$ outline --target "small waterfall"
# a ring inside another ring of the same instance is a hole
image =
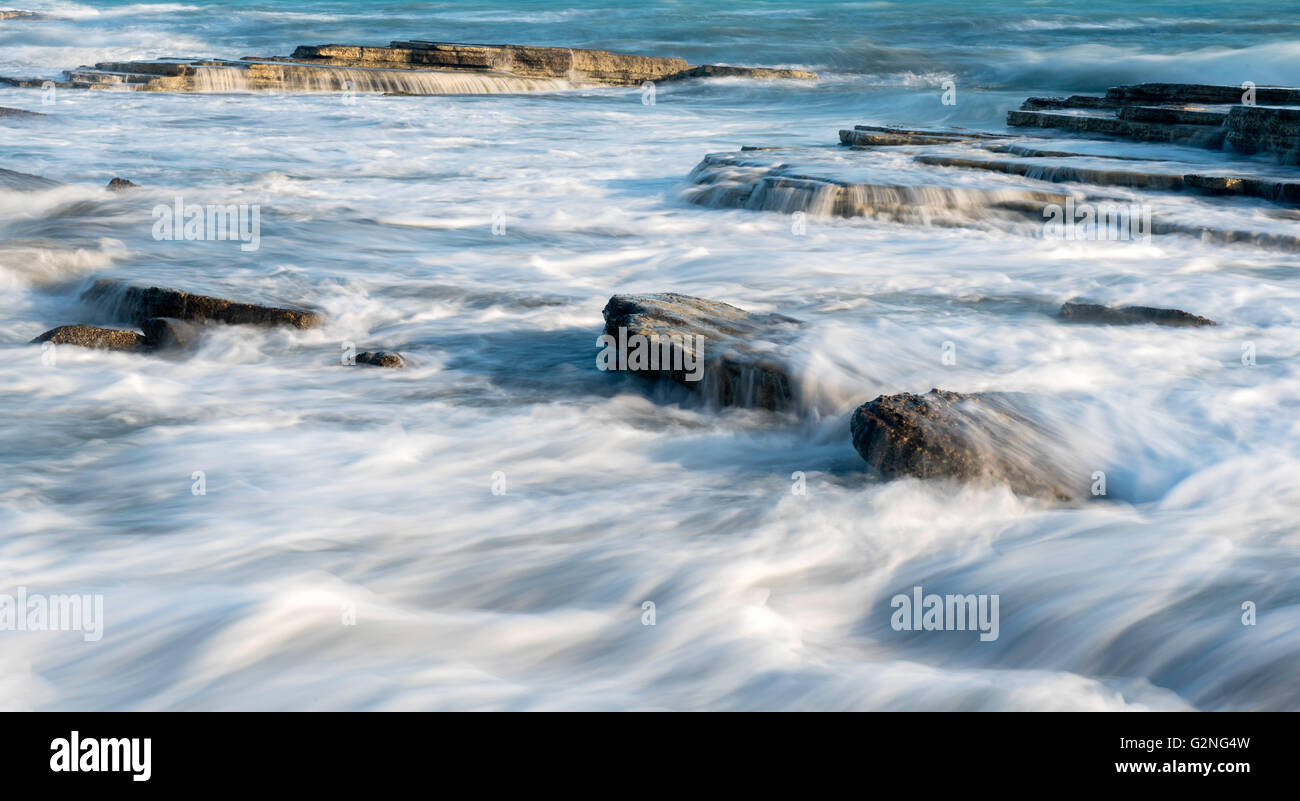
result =
[[[898,176],[887,170],[880,172],[878,184],[859,174],[849,182],[797,173],[789,164],[758,160],[735,154],[714,154],[707,156],[690,174],[684,197],[692,203],[717,208],[741,208],[756,211],[774,211],[789,214],[801,212],[813,217],[867,217],[928,226],[975,226],[1000,228],[1023,224],[1026,216],[1038,220],[1045,203],[1065,203],[1066,194],[1012,186],[996,187],[947,186],[923,183],[897,184]]]
[[[256,91],[388,93],[402,93],[419,95],[520,93],[572,89],[574,84],[562,79],[528,78],[505,74],[447,70],[393,70],[318,66],[294,64],[255,64],[244,67],[198,67],[194,79],[194,92],[233,92]]]
[[[232,67],[216,67],[204,66],[196,68],[193,79],[194,91],[205,93],[221,93],[242,92],[250,90],[247,80],[247,69]]]

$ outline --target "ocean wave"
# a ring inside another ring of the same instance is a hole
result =
[[[47,19],[62,19],[73,20],[103,18],[134,17],[168,14],[184,11],[201,11],[205,7],[175,3],[135,3],[122,6],[100,8],[76,3],[28,3],[24,9],[37,12]]]
[[[1300,42],[1288,41],[1241,47],[1215,46],[1169,53],[1135,52],[1133,48],[1116,47],[1099,44],[1082,44],[1047,50],[1004,51],[1002,60],[976,68],[973,72],[981,82],[1010,87],[1050,87],[1064,91],[1099,91],[1114,85],[1145,82],[1172,82],[1238,85],[1245,81],[1263,84],[1300,85]]]

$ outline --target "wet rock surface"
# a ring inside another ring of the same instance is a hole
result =
[[[943,174],[915,172],[907,176],[906,184],[891,158],[877,164],[865,150],[859,160],[845,162],[813,149],[789,148],[769,150],[761,149],[707,155],[688,177],[687,200],[700,205],[786,213],[803,212],[820,217],[868,217],[929,225],[978,225],[1003,220],[1040,220],[1044,204],[1065,204],[1069,194],[1028,185],[1019,180],[994,178],[958,186],[946,181]]]
[[[53,188],[62,185],[60,182],[36,175],[0,168],[0,187],[11,190],[22,191],[36,191]]]
[[[187,350],[195,345],[201,333],[201,327],[181,319],[159,317],[147,319],[140,324],[149,347],[155,349],[168,349]]]
[[[172,318],[188,321],[210,321],[235,325],[288,326],[299,328],[310,328],[320,323],[322,318],[314,311],[256,305],[158,287],[138,287],[101,279],[83,294],[83,300],[103,305],[120,318],[142,324],[151,318]]]
[[[64,325],[47,331],[32,340],[31,344],[49,342],[61,345],[70,345],[119,351],[138,351],[146,348],[146,339],[144,335],[133,331],[103,328],[85,325]]]
[[[118,192],[137,187],[138,185],[129,180],[118,177],[113,177],[105,187],[111,191]]]
[[[744,77],[758,79],[815,79],[817,74],[800,70],[714,65],[692,65],[680,58],[633,55],[590,49],[503,44],[495,45],[414,40],[396,41],[385,47],[330,44],[298,47],[290,57],[247,57],[237,61],[216,59],[104,62],[69,70],[69,79],[74,85],[95,88],[129,88],[153,91],[232,91],[257,90],[316,91],[375,91],[396,95],[552,90],[572,86],[634,86],[649,82],[718,77]]]
[[[1300,88],[1256,86],[1250,103],[1243,87],[1190,84],[1148,83],[1110,88],[1104,97],[1073,96],[1068,98],[1028,98],[1020,109],[1007,113],[1008,126],[1056,128],[1144,141],[1197,145],[1210,148],[1227,147],[1248,153],[1268,152],[1285,164],[1300,164],[1300,108]]]
[[[1070,302],[1064,304],[1059,311],[1059,318],[1065,322],[1078,323],[1119,325],[1154,324],[1166,326],[1181,327],[1211,326],[1216,325],[1215,321],[1177,309],[1137,306],[1109,307],[1102,305]]]
[[[356,355],[355,361],[357,365],[369,365],[387,368],[403,368],[406,360],[399,354],[391,351],[367,351]]]
[[[1082,499],[1088,485],[1086,472],[1076,475],[1058,465],[1049,433],[1033,423],[1016,405],[1014,396],[994,394],[965,394],[935,389],[923,395],[907,393],[879,397],[856,408],[850,419],[851,442],[861,457],[885,478],[948,479],[984,485],[1006,484],[1017,494],[1060,501]]]
[[[756,407],[780,411],[794,408],[799,401],[798,389],[788,362],[786,348],[795,337],[800,322],[784,315],[753,313],[726,303],[671,292],[667,293],[612,296],[604,309],[605,335],[618,345],[615,369],[627,369],[649,378],[671,380],[701,394],[707,402],[722,406]],[[668,355],[653,367],[638,370],[633,351],[636,336],[668,343]]]
[[[0,118],[34,118],[48,116],[38,112],[29,111],[22,109],[0,106]]]
[[[1154,84],[1135,94],[1113,93],[1105,97],[1031,98],[1024,102],[1029,115],[1064,109],[1063,118],[1107,119],[1103,124],[1084,123],[1067,138],[1052,129],[1005,134],[964,129],[861,125],[839,131],[840,148],[745,146],[738,152],[707,154],[688,176],[683,198],[700,205],[822,217],[868,217],[930,227],[1013,228],[1048,239],[1149,241],[1152,236],[1183,235],[1218,244],[1247,244],[1273,250],[1300,251],[1300,236],[1276,222],[1290,212],[1234,202],[1234,198],[1254,198],[1285,207],[1300,206],[1300,183],[1293,169],[1256,159],[1184,148],[1172,152],[1164,144],[1183,137],[1231,138],[1235,119],[1263,119],[1259,127],[1270,132],[1273,152],[1284,153],[1291,135],[1300,131],[1291,121],[1300,110],[1248,106],[1197,108],[1158,104],[1159,98],[1179,96]],[[1136,136],[1130,145],[1109,137],[1116,130],[1135,125],[1160,127],[1166,133]],[[1203,196],[1214,207],[1158,202],[1165,192]],[[1262,97],[1275,99],[1300,90],[1279,89]],[[1187,96],[1218,95],[1200,87]],[[1139,105],[1125,105],[1128,97],[1141,99]],[[1050,231],[1043,222],[1050,219],[1057,225]]]

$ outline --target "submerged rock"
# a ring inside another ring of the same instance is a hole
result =
[[[28,110],[0,106],[0,118],[20,118],[43,117],[48,115],[37,112],[28,111]]]
[[[812,80],[818,77],[817,73],[803,70],[729,66],[723,65],[699,65],[668,76],[668,80],[681,80],[691,78],[735,77],[758,79],[781,79]]]
[[[1214,321],[1181,310],[1142,306],[1109,307],[1101,305],[1067,302],[1060,308],[1059,317],[1065,322],[1122,325],[1152,323],[1157,325],[1185,327],[1215,325]]]
[[[135,351],[146,348],[146,339],[144,335],[133,331],[101,328],[87,325],[64,325],[47,331],[32,340],[30,344],[48,342],[120,351]]]
[[[54,188],[62,185],[60,182],[31,174],[0,168],[0,187],[11,190],[22,191],[36,191]]]
[[[878,397],[855,410],[850,421],[852,443],[861,457],[887,479],[909,476],[924,479],[951,479],[980,484],[1005,484],[1018,494],[1064,501],[1081,498],[1087,486],[1087,474],[1072,475],[1056,464],[1048,435],[1013,406],[1010,396],[991,394],[964,394],[935,389],[924,395],[906,393]]]
[[[319,324],[322,318],[317,312],[304,310],[263,306],[157,287],[136,287],[102,279],[83,294],[83,299],[107,305],[118,316],[142,324],[150,318],[172,318],[191,321],[208,321],[236,324],[267,326],[289,326],[306,329]]]
[[[138,185],[129,180],[117,177],[111,179],[106,188],[111,191],[118,192],[137,187]]]
[[[601,341],[610,358],[601,365],[610,369],[627,370],[655,379],[667,379],[700,393],[708,402],[724,406],[756,407],[777,410],[792,409],[800,399],[784,350],[794,338],[800,321],[778,314],[756,314],[722,302],[674,293],[612,296],[604,309],[605,333]]]
[[[395,352],[383,351],[368,351],[356,355],[355,362],[359,365],[363,364],[389,368],[402,368],[405,363],[403,357],[399,354]]]
[[[42,89],[47,88],[51,85],[57,88],[75,88],[72,83],[65,81],[53,81],[45,78],[35,77],[8,76],[0,75],[0,85],[10,86],[22,88],[37,88]]]

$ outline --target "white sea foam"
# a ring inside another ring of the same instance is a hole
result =
[[[68,632],[9,633],[0,652],[0,709],[614,709],[1300,709],[1293,665],[1300,654],[1300,457],[1300,293],[1291,253],[1171,236],[1143,245],[1044,241],[1007,222],[966,229],[812,217],[798,236],[786,214],[695,206],[682,199],[683,179],[705,154],[751,145],[820,145],[836,160],[835,131],[854,122],[939,122],[993,128],[1025,92],[960,89],[957,107],[943,107],[924,81],[959,70],[918,65],[901,85],[693,83],[663,91],[654,107],[621,88],[531,96],[413,98],[62,92],[49,120],[0,127],[4,166],[71,182],[36,192],[0,192],[0,452],[0,590],[104,595],[104,636],[93,645]],[[1058,449],[1107,474],[1107,498],[1056,508],[1002,490],[870,477],[849,442],[847,414],[877,394],[932,388],[1026,393]],[[805,320],[794,370],[815,401],[802,415],[704,408],[689,393],[595,370],[593,344],[611,293],[680,291]],[[323,310],[326,324],[308,331],[214,326],[185,357],[59,348],[52,366],[28,340],[56,324],[132,325],[77,300],[88,279],[102,277]],[[1291,45],[1259,42],[1159,56],[1064,47],[1057,63],[1009,48],[985,64],[992,78],[1043,85],[1195,77],[1257,65],[1283,78]],[[209,242],[154,242],[148,209],[180,192],[192,203],[260,203],[263,247],[254,255]],[[974,646],[962,632],[894,632],[889,598],[918,584],[930,591],[1001,595],[999,640]],[[1178,307],[1219,321],[1212,329],[1064,326],[1050,315],[1072,298]],[[1163,196],[1154,216],[1291,228],[1267,206]],[[401,351],[404,370],[341,365],[346,346]],[[71,57],[90,62],[122,32],[90,26],[97,40]],[[990,178],[951,171],[937,185],[966,190]],[[898,155],[872,167],[904,180],[916,167]],[[31,105],[34,95],[3,87],[0,105]],[[113,174],[142,185],[117,195],[102,188]],[[1258,605],[1258,625],[1241,625],[1244,602]],[[187,43],[234,53],[237,41]],[[1155,149],[1171,159],[1198,158],[1182,148]],[[655,626],[642,625],[643,603],[655,603]],[[1242,344],[1253,343],[1258,363],[1242,365]],[[807,495],[792,494],[793,473],[804,474]]]

